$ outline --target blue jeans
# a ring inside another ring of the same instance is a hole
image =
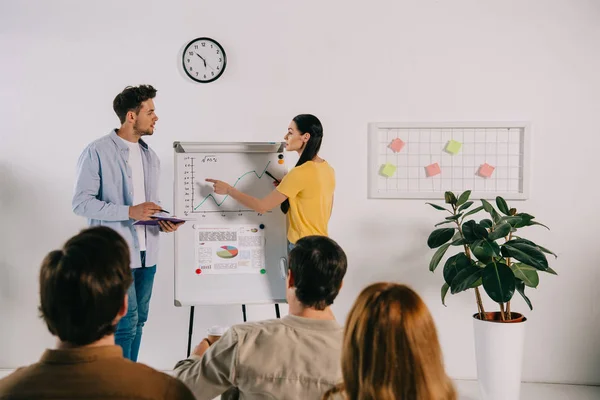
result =
[[[148,316],[150,300],[152,292],[154,277],[156,270],[156,265],[149,267],[145,267],[145,252],[141,251],[142,267],[133,269],[132,268],[133,282],[128,291],[128,307],[127,314],[118,322],[115,335],[115,340],[116,344],[122,347],[124,357],[133,361],[137,361],[141,340],[143,328]]]

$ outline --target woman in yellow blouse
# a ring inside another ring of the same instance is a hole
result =
[[[280,205],[282,211],[287,214],[289,223],[287,238],[290,244],[289,249],[302,237],[313,235],[328,236],[328,223],[332,212],[335,183],[335,174],[333,168],[323,159],[318,156],[323,136],[323,128],[318,118],[309,114],[303,114],[296,116],[291,122],[285,137],[287,151],[297,151],[300,157],[297,163],[270,194],[261,199],[249,195],[220,180],[206,179],[207,182],[213,183],[215,194],[228,195],[242,204],[258,212],[263,213]]]

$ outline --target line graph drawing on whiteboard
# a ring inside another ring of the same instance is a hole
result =
[[[273,188],[272,182],[266,171],[270,168],[276,168],[277,164],[276,160],[271,160],[269,155],[257,155],[249,156],[241,163],[239,157],[235,160],[230,160],[227,154],[216,154],[207,155],[187,156],[183,158],[183,165],[184,215],[219,213],[224,216],[228,213],[237,213],[241,216],[245,213],[256,213],[256,211],[246,208],[228,195],[222,195],[214,194],[212,184],[205,182],[206,178],[218,179],[229,183],[237,189],[252,196],[261,198],[267,195]],[[244,172],[236,176],[232,176],[230,167],[234,165],[239,170]]]

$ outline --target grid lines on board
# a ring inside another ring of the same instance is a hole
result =
[[[372,123],[369,128],[369,197],[374,198],[441,198],[445,191],[461,192],[465,190],[473,190],[473,197],[490,198],[500,195],[508,199],[523,199],[527,197],[527,193],[528,127],[527,123],[458,123],[434,124]],[[434,176],[428,176],[426,168],[437,163],[441,172]],[[404,145],[400,151],[394,151],[391,145],[395,139],[400,139]],[[452,141],[461,148],[453,153],[446,148]],[[392,172],[382,173],[381,169],[390,164]],[[493,172],[487,177],[483,171],[490,168]]]

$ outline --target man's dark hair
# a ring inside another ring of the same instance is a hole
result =
[[[347,269],[347,261],[346,254],[336,242],[326,236],[307,236],[297,241],[289,256],[289,268],[293,275],[297,298],[304,306],[322,310],[333,303],[339,292],[343,278]]]
[[[40,312],[51,333],[66,342],[81,346],[89,344],[115,332],[114,320],[122,306],[127,291],[132,282],[132,275],[130,267],[130,255],[128,245],[118,233],[108,227],[95,227],[84,230],[66,242],[62,250],[54,250],[47,255],[42,263],[40,273]]]
[[[141,103],[150,99],[152,99],[156,96],[157,90],[150,85],[141,85],[137,87],[128,86],[120,93],[116,96],[113,102],[113,109],[117,115],[122,125],[125,122],[127,113],[133,110],[137,115],[141,108]]]

